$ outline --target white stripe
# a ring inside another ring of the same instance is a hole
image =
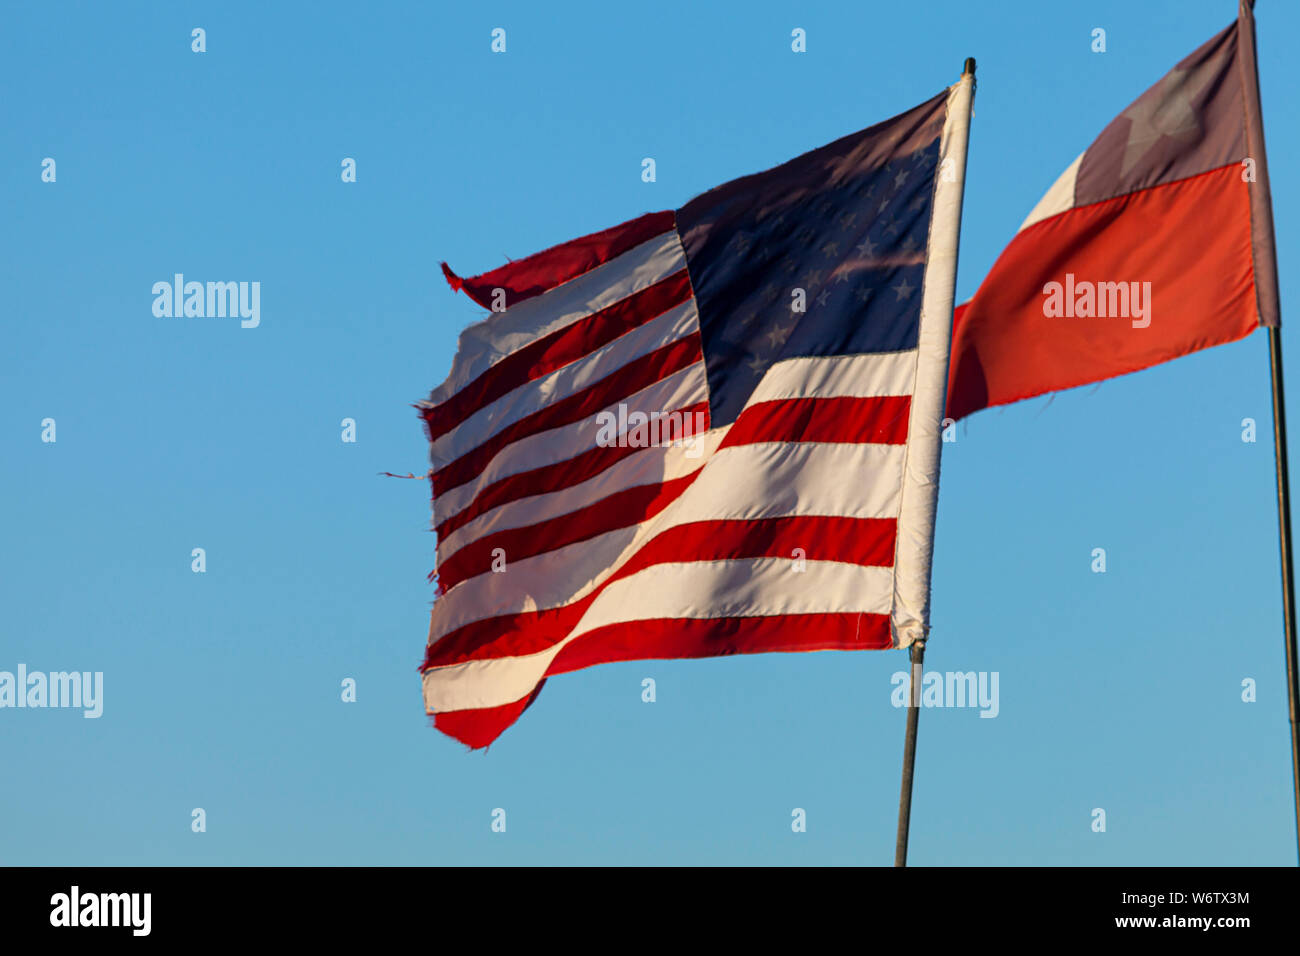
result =
[[[433,501],[436,525],[464,510],[483,489],[495,482],[512,475],[563,462],[596,447],[601,426],[600,415],[605,412],[617,413],[619,402],[578,422],[532,434],[508,445],[496,454],[477,478],[448,490]],[[698,361],[622,400],[629,411],[660,412],[679,409],[706,400],[708,396],[704,362]]]
[[[660,618],[709,618],[820,613],[888,613],[892,596],[892,569],[829,561],[804,561],[802,571],[796,571],[794,562],[784,556],[653,565],[611,584],[596,598],[565,641],[613,623]],[[810,579],[801,577],[811,571],[816,575]]]
[[[612,623],[660,618],[705,618],[824,613],[885,613],[889,609],[892,576],[888,568],[865,567],[837,562],[806,561],[804,572],[794,573],[789,559],[771,557],[655,565],[610,586],[591,606],[576,629],[555,645],[532,655],[472,661],[430,669],[423,674],[424,700],[429,713],[502,706],[530,694],[560,651],[581,634]]]
[[[507,309],[469,327],[461,333],[457,350],[448,378],[434,389],[425,405],[436,405],[445,401],[507,355],[555,331],[584,318],[662,280],[686,267],[685,254],[676,232],[669,231],[652,238],[617,257],[545,293],[512,306],[507,302]]]
[[[655,319],[629,331],[602,347],[541,378],[526,383],[479,410],[430,445],[430,459],[435,468],[444,466],[506,428],[531,414],[571,396],[601,380],[629,363],[671,343],[698,331],[698,312],[693,298]]]
[[[805,398],[906,396],[912,393],[917,359],[915,349],[901,352],[824,357],[810,357],[789,359],[776,363],[767,371],[745,406],[772,400]]]
[[[497,532],[525,527],[571,513],[617,493],[639,486],[662,483],[678,479],[699,470],[714,452],[729,430],[730,426],[706,431],[697,442],[660,448],[648,448],[637,451],[584,482],[555,491],[510,501],[477,517],[438,541],[437,558],[439,565],[466,545],[480,538]]]
[[[674,503],[647,522],[513,562],[507,553],[505,573],[488,571],[461,582],[439,598],[432,612],[430,640],[435,640],[467,624],[495,616],[559,607],[587,596],[626,563],[647,542],[668,528],[698,521],[820,515],[854,518],[891,518],[899,514],[904,445],[832,443],[772,442],[726,447],[714,455],[691,486]]]
[[[902,503],[899,511],[895,558],[894,600],[890,629],[895,646],[904,647],[928,635],[933,542],[939,483],[942,423],[944,413],[960,224],[974,79],[969,73],[949,90],[937,171],[950,169],[953,176],[937,175],[922,292],[915,390],[910,407],[906,461],[902,478]]]
[[[1077,177],[1084,153],[1080,154],[1062,174],[1048,191],[1040,200],[1021,225],[1018,231],[1023,231],[1030,226],[1074,207]]]

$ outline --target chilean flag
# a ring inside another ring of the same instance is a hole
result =
[[[1085,152],[1072,162],[1027,217],[971,300],[955,311],[946,413],[955,420],[978,410],[1135,371],[1200,349],[1241,339],[1258,327],[1279,324],[1275,251],[1256,68],[1251,0],[1240,0],[1239,19],[1183,60],[1114,119]]]

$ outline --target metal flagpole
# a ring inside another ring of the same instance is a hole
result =
[[[1249,185],[1252,226],[1252,253],[1256,275],[1256,297],[1261,323],[1268,327],[1272,398],[1285,651],[1298,860],[1300,856],[1300,729],[1297,724],[1297,708],[1300,697],[1300,678],[1298,674],[1293,556],[1280,319],[1280,305],[1270,189],[1260,101],[1253,10],[1255,0],[1239,0],[1239,41],[1241,45],[1246,115],[1245,126],[1248,156],[1254,160],[1256,175]]]
[[[1296,814],[1298,859],[1300,859],[1300,738],[1297,725],[1297,700],[1300,696],[1300,682],[1297,671],[1297,637],[1295,615],[1295,598],[1290,511],[1290,503],[1280,327],[1269,327],[1270,365],[1272,388],[1272,398],[1282,581],[1285,648],[1293,773],[1293,794]]]
[[[902,773],[895,861],[895,867],[906,867],[916,742],[920,705],[925,640],[913,642],[910,649],[911,670],[910,679],[910,695],[905,738],[903,769]]]
[[[947,273],[941,273],[939,280],[947,283],[946,293],[948,313],[947,321],[951,323],[951,306],[955,291],[957,244],[962,196],[964,192],[965,167],[969,127],[973,101],[976,64],[974,58],[966,58],[959,86],[952,88],[960,95],[949,101],[950,109],[956,109],[952,150],[957,166],[952,172],[956,179],[954,214],[957,220],[947,246],[941,249],[930,249],[929,254],[944,263]],[[921,696],[925,639],[917,639],[910,644],[911,678],[900,793],[898,826],[896,844],[895,867],[906,867],[917,734]],[[943,415],[941,399],[938,409],[938,419]],[[943,340],[947,353],[947,336]],[[936,442],[941,439],[936,431]]]

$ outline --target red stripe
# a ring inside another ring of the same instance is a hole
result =
[[[796,557],[795,548],[802,549],[804,560],[824,560],[882,567],[892,566],[897,522],[893,519],[866,519],[835,516],[800,516],[779,518],[701,521],[669,528],[646,543],[608,579],[586,597],[563,607],[501,616],[470,623],[445,635],[427,649],[425,667],[449,665],[467,660],[524,655],[544,650],[565,637],[600,593],[612,583],[655,564],[762,557]]]
[[[692,658],[771,652],[884,649],[891,646],[888,614],[817,614],[711,619],[663,619],[610,625],[583,635],[564,648],[548,668],[547,676],[569,672],[597,664],[619,661]],[[520,701],[498,707],[440,713],[435,716],[435,727],[471,747],[480,748],[491,744],[536,698],[545,680]]]
[[[508,561],[517,561],[644,521],[656,515],[688,488],[698,474],[698,469],[690,474],[669,481],[629,488],[608,496],[567,514],[520,528],[506,530],[475,539],[438,564],[437,574],[440,587],[446,592],[465,579],[490,571],[494,550],[501,549]]]
[[[480,409],[526,383],[540,378],[594,351],[633,329],[649,322],[689,299],[692,293],[687,270],[682,270],[591,315],[553,332],[508,355],[438,406],[422,410],[430,442],[450,431]]]
[[[614,259],[638,245],[675,228],[675,214],[672,210],[647,214],[617,226],[558,245],[474,277],[461,279],[443,262],[443,270],[453,289],[462,290],[483,307],[491,309],[493,290],[505,289],[507,308],[540,294]]]
[[[884,649],[892,646],[888,614],[856,613],[824,613],[776,616],[702,619],[657,619],[609,625],[580,636],[560,651],[547,671],[547,676],[569,672],[602,663],[635,660],[693,658],[752,653]]]
[[[444,733],[475,749],[487,747],[507,728],[514,723],[535,700],[546,683],[545,678],[537,684],[530,694],[518,701],[497,707],[441,713],[435,715],[434,726]]]
[[[773,441],[900,444],[906,443],[910,396],[884,396],[867,398],[851,397],[784,399],[757,403],[744,409],[722,443],[721,447]]]
[[[969,304],[957,310],[954,318],[947,404],[947,416],[955,420],[981,409],[1106,379],[1247,336],[1257,325],[1248,186],[1241,181],[1241,167],[1235,164],[1194,177],[1063,212],[1021,231],[1007,246]],[[1064,281],[1067,272],[1087,282],[1151,282],[1151,322],[1147,328],[1134,328],[1129,318],[1045,317],[1045,284]]]
[[[788,516],[762,519],[729,519],[700,521],[671,527],[655,537],[630,558],[604,585],[659,563],[740,558],[783,557],[832,561],[888,568],[893,562],[896,519],[852,518],[840,516]],[[805,553],[797,556],[796,548]]]
[[[589,387],[528,415],[487,439],[481,444],[434,473],[433,484],[435,497],[476,478],[483,472],[498,453],[512,443],[534,434],[583,421],[598,412],[686,368],[703,360],[699,333],[693,333],[630,362]]]
[[[471,504],[436,526],[435,531],[439,537],[445,537],[477,517],[503,504],[531,496],[559,491],[587,480],[602,472],[628,456],[646,449],[627,446],[602,447],[598,446],[567,460],[509,476],[491,484],[477,494]],[[708,401],[702,401],[678,410],[684,416],[694,416],[696,412],[708,413]],[[437,503],[435,499],[434,508],[436,521]]]

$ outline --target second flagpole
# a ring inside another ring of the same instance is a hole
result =
[[[1297,710],[1300,705],[1300,665],[1297,660],[1297,635],[1290,499],[1280,319],[1280,305],[1270,184],[1264,138],[1253,12],[1254,0],[1239,0],[1238,24],[1242,47],[1243,86],[1246,111],[1245,129],[1248,155],[1255,160],[1256,175],[1248,182],[1252,221],[1252,251],[1256,273],[1256,295],[1261,324],[1267,326],[1269,344],[1282,593],[1283,629],[1292,767],[1293,805],[1295,811],[1297,851],[1300,860],[1300,727],[1297,722]]]

